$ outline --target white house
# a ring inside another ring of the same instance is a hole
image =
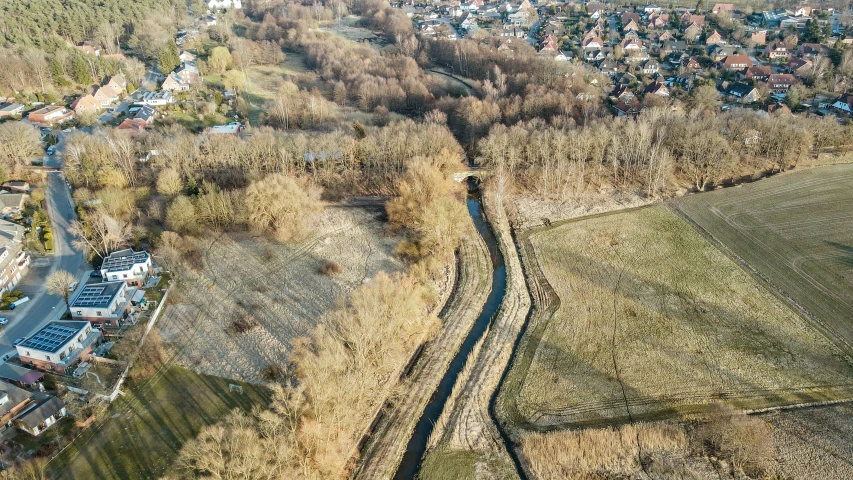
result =
[[[73,320],[86,320],[95,324],[102,324],[107,327],[119,328],[127,317],[131,299],[135,290],[123,281],[87,284],[83,288],[71,302],[70,307]]]
[[[241,9],[242,5],[241,0],[208,0],[207,3],[209,9],[211,10],[232,8]]]
[[[63,402],[57,398],[49,395],[48,397],[34,402],[30,405],[19,415],[15,418],[14,422],[17,427],[33,436],[37,436],[63,417],[67,415],[67,411]]]
[[[150,255],[144,251],[137,252],[131,249],[127,249],[119,251],[113,252],[103,260],[100,271],[105,281],[124,281],[129,285],[138,287],[142,287],[149,275],[152,267],[152,261]]]
[[[101,337],[101,332],[91,326],[89,322],[79,321],[52,321],[40,330],[17,345],[16,349],[22,364],[33,366],[42,370],[52,371],[63,375],[70,374],[77,362],[86,360],[91,353],[92,348]]]
[[[145,105],[154,106],[161,106],[173,103],[174,98],[171,92],[167,91],[163,91],[159,92],[148,92],[144,94],[141,104]]]
[[[844,93],[830,106],[837,110],[849,114],[853,111],[853,93]]]

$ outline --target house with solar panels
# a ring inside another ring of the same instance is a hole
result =
[[[41,370],[53,372],[64,375],[69,374],[76,368],[77,364],[88,359],[93,349],[102,338],[101,332],[85,321],[55,321],[49,323],[40,330],[16,346],[22,365],[32,366]]]
[[[103,260],[101,267],[101,273],[104,280],[111,281],[124,281],[129,285],[141,287],[150,274],[152,266],[152,261],[150,255],[144,251],[137,252],[131,249],[126,249],[119,251],[113,252]]]
[[[127,318],[132,297],[136,289],[130,286],[124,281],[113,281],[115,282],[94,283],[85,285],[69,304],[73,320],[85,320],[94,324],[110,328],[120,328]]]

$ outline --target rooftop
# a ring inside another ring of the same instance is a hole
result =
[[[0,417],[6,416],[8,414],[16,407],[17,407],[30,398],[31,394],[27,391],[9,383],[0,380],[0,401],[5,397],[6,402],[0,402]]]
[[[20,422],[27,426],[31,430],[45,422],[48,418],[61,411],[64,406],[63,402],[54,396],[50,396],[33,405],[17,417],[16,421]]]
[[[28,338],[22,343],[17,346],[20,348],[29,348],[50,353],[56,353],[66,344],[85,328],[89,326],[89,322],[83,321],[56,321],[49,323],[43,328],[33,335]]]
[[[104,259],[101,267],[101,271],[111,272],[118,271],[125,271],[131,269],[136,264],[146,263],[150,257],[148,253],[144,251],[137,252],[130,249],[123,250],[114,252]]]
[[[108,307],[113,300],[122,289],[125,284],[121,281],[116,282],[94,283],[85,286],[74,299],[71,304],[71,308],[88,307],[100,307],[104,308]]]

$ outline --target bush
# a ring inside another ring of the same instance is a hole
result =
[[[50,239],[45,241],[45,249],[50,252],[51,251],[53,251],[54,247],[54,243],[52,239]]]
[[[284,369],[280,366],[276,364],[271,364],[262,369],[261,375],[264,380],[271,381],[275,381],[281,379],[284,375]]]
[[[258,322],[246,312],[242,312],[242,314],[229,325],[228,332],[233,335],[245,333],[259,326]]]
[[[338,263],[331,260],[326,260],[323,264],[318,270],[318,273],[329,276],[333,275],[337,275],[342,273],[343,269]]]

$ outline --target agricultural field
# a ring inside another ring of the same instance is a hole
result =
[[[715,239],[753,268],[774,287],[802,308],[829,332],[848,352],[853,351],[853,231],[853,164],[815,168],[781,175],[739,187],[686,197],[677,203],[679,209]]]
[[[554,292],[554,314],[532,323],[513,371],[518,387],[513,399],[518,424],[531,430],[619,423],[632,420],[700,414],[709,403],[722,400],[738,408],[755,408],[853,397],[853,360],[805,319],[797,314],[690,225],[666,207],[658,206],[571,221],[534,231],[528,236],[540,269]]]
[[[165,310],[159,326],[164,342],[176,346],[179,352],[176,362],[195,371],[255,383],[264,383],[263,370],[270,365],[284,366],[293,339],[307,334],[344,295],[380,271],[400,271],[404,266],[392,254],[399,239],[385,235],[381,208],[333,207],[325,209],[311,236],[295,245],[283,245],[249,234],[227,234],[203,240],[204,268],[181,284],[176,297]],[[328,260],[340,266],[340,272],[319,273]]]

